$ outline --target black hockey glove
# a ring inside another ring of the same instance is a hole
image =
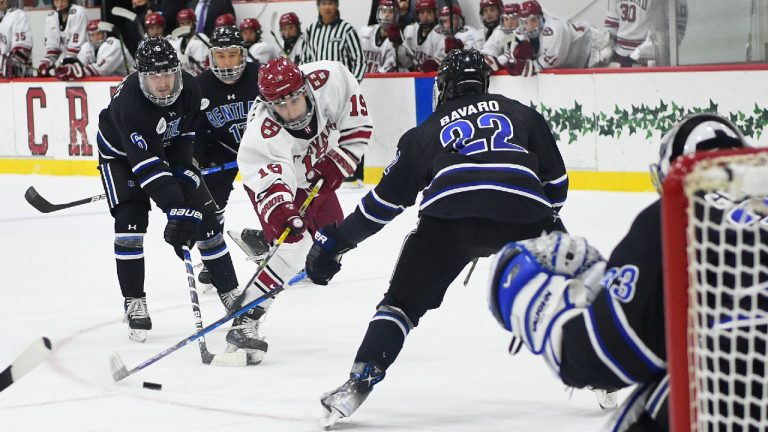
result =
[[[176,253],[179,258],[183,259],[182,246],[186,245],[191,248],[197,237],[199,228],[202,221],[202,213],[196,209],[183,205],[170,205],[166,212],[168,220],[164,233],[164,238],[166,242],[173,246]]]
[[[329,225],[315,233],[313,237],[314,243],[308,254],[306,261],[305,268],[308,277],[317,285],[326,285],[341,268],[340,260],[342,255],[348,251],[355,248],[357,245],[347,241],[335,225]]]

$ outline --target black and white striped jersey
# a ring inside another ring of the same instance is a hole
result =
[[[304,35],[301,60],[302,64],[323,60],[338,61],[345,65],[359,82],[364,78],[366,63],[359,37],[354,27],[345,21],[338,18],[331,23],[326,25],[320,20],[310,25]]]

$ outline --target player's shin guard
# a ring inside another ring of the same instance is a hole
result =
[[[114,244],[118,278],[124,299],[124,320],[129,326],[129,338],[137,342],[144,342],[152,325],[146,304],[146,299],[143,287],[144,281],[143,233],[117,233]]]
[[[203,263],[210,273],[212,284],[216,287],[219,292],[225,293],[233,290],[237,288],[238,282],[231,258],[228,249],[221,233],[217,233],[208,239],[197,242]]]
[[[384,371],[394,362],[402,348],[406,337],[414,326],[410,318],[399,308],[388,305],[380,305],[369,323],[367,331],[356,355],[355,362],[367,363],[376,362]]]

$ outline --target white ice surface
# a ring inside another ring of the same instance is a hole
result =
[[[98,177],[60,177],[2,175],[0,181],[0,366],[4,367],[36,337],[49,336],[54,348],[48,360],[0,395],[0,431],[275,431],[318,431],[319,395],[344,382],[370,317],[385,290],[404,235],[415,226],[416,213],[412,208],[345,257],[343,269],[328,287],[300,286],[280,294],[262,330],[271,346],[262,365],[245,368],[201,366],[197,344],[192,344],[121,382],[112,382],[108,362],[110,353],[117,350],[130,368],[194,332],[184,267],[161,237],[166,217],[158,210],[151,211],[149,232],[145,240],[146,288],[154,328],[145,344],[129,342],[122,319],[122,300],[114,269],[112,221],[104,201],[46,215],[38,213],[23,200],[24,190],[32,184],[54,204],[102,193]],[[509,339],[487,310],[485,287],[490,260],[481,260],[467,288],[461,286],[466,270],[451,286],[440,309],[428,313],[408,338],[399,358],[359,411],[336,426],[339,431],[594,431],[608,418],[600,411],[591,392],[577,389],[571,396],[540,359],[524,351],[513,359],[505,352]],[[654,199],[656,195],[573,191],[561,215],[570,231],[585,236],[606,255],[624,234],[637,212]],[[256,227],[259,222],[238,183],[227,210],[227,228]],[[203,321],[209,323],[224,314],[217,296],[201,296]],[[241,284],[246,282],[256,267],[230,242]],[[341,191],[344,212],[351,212],[365,191]],[[208,344],[213,352],[224,349],[223,330],[208,335]],[[163,384],[162,391],[142,389],[143,380]]]

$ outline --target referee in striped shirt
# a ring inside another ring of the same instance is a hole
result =
[[[302,63],[324,60],[338,61],[345,65],[358,81],[362,82],[365,72],[366,62],[358,35],[354,27],[340,18],[338,7],[338,0],[317,0],[319,15],[319,20],[308,27],[306,31],[305,41],[302,51]],[[362,187],[363,179],[364,161],[360,162],[353,177],[346,179],[344,183],[354,187]]]

